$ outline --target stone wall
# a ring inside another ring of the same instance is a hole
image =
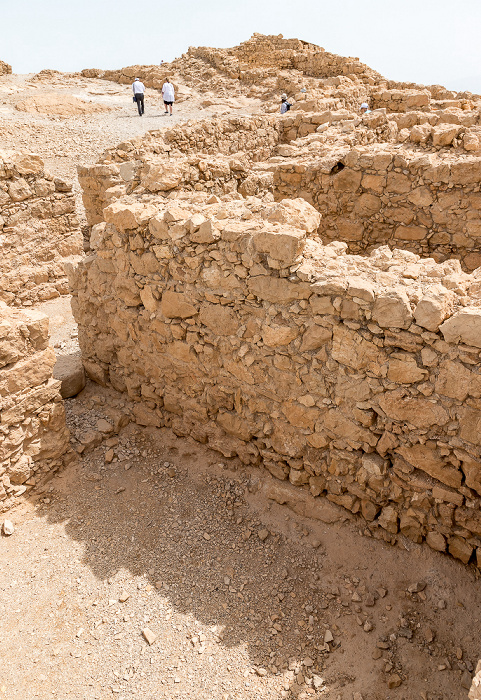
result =
[[[148,195],[116,200],[104,211],[104,221],[92,229],[93,253],[69,273],[74,294],[73,303],[86,370],[94,380],[125,392],[136,403],[135,416],[142,425],[170,425],[177,434],[188,434],[228,456],[238,455],[242,461],[261,465],[278,478],[335,503],[362,517],[372,534],[394,544],[399,533],[468,562],[481,563],[481,470],[480,447],[481,403],[481,286],[479,275],[464,275],[457,260],[440,264],[408,252],[380,248],[367,257],[346,255],[346,243],[323,245],[315,233],[320,215],[302,199],[260,205],[258,198],[212,202],[200,191],[193,201],[188,193],[167,199]]]
[[[338,153],[340,166],[336,167],[332,153],[325,159],[313,158],[301,164],[297,158],[286,159],[274,172],[274,191],[276,199],[303,194],[323,215],[320,231],[325,241],[338,240],[348,242],[351,252],[363,252],[381,244],[399,247],[441,260],[452,257],[459,258],[466,270],[472,270],[481,265],[481,157],[467,155],[454,158],[444,154],[425,153],[421,148],[401,151],[386,144],[377,144],[366,147],[357,147]]]
[[[0,76],[5,75],[11,74],[12,72],[12,67],[8,64],[2,61],[0,61]]]
[[[0,300],[15,306],[28,305],[36,301],[49,299],[69,292],[63,264],[66,259],[82,253],[82,239],[75,211],[75,203],[71,185],[48,173],[41,158],[35,154],[0,151],[0,261],[1,273]]]
[[[381,244],[403,248],[440,261],[453,257],[460,260],[464,269],[471,271],[481,265],[481,156],[454,150],[454,140],[461,144],[461,125],[439,122],[439,115],[431,115],[429,122],[423,112],[395,113],[389,121],[382,110],[361,119],[345,110],[328,110],[318,113],[297,112],[286,117],[264,116],[223,119],[181,125],[161,132],[151,132],[143,139],[127,142],[105,153],[99,164],[78,169],[88,221],[92,225],[101,221],[103,208],[122,195],[148,191],[170,193],[179,190],[205,191],[218,195],[236,192],[243,196],[272,194],[276,199],[303,197],[323,215],[319,231],[325,243],[334,240],[347,242],[351,253],[364,253]],[[429,132],[437,144],[411,143],[402,147],[396,140],[399,130],[407,132],[409,126],[412,134]],[[470,119],[480,118],[477,111]]]
[[[48,345],[48,317],[34,310],[18,310],[10,308],[0,301],[0,513],[15,504],[17,498],[40,482],[47,475],[53,473],[73,457],[69,446],[69,434],[65,424],[65,414],[59,391],[60,382],[52,378],[52,372],[55,361],[55,353]]]
[[[235,117],[204,122],[192,122],[161,131],[152,131],[143,139],[124,143],[119,147],[105,153],[98,165],[77,168],[88,224],[92,225],[101,221],[103,208],[120,195],[132,192],[138,187],[153,192],[168,192],[180,188],[203,190],[216,194],[239,189],[243,191],[242,184],[249,178],[245,191],[253,194],[261,189],[266,190],[272,185],[272,175],[262,173],[252,174],[252,164],[269,158],[282,137],[282,120],[272,116],[248,117]]]

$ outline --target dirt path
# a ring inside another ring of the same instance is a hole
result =
[[[297,698],[385,700],[389,698],[451,700],[468,696],[463,688],[480,652],[472,629],[477,629],[481,592],[472,571],[443,556],[405,541],[407,549],[393,548],[358,534],[359,523],[335,508],[326,523],[305,519],[266,497],[277,482],[260,470],[247,470],[236,460],[226,460],[193,440],[175,437],[169,430],[143,428],[130,424],[47,485],[37,499],[8,514],[17,529],[13,536],[0,539],[0,633],[3,640],[0,697],[12,700],[36,698],[115,698],[223,700]],[[123,397],[90,384],[81,396],[66,403],[74,442],[102,418],[111,419],[111,410],[123,411]],[[151,647],[141,632],[147,628],[156,636]]]
[[[40,155],[53,174],[72,181],[77,195],[77,206],[81,221],[83,209],[77,177],[76,166],[94,163],[105,149],[111,148],[127,140],[141,136],[150,130],[163,128],[192,119],[210,119],[225,113],[250,114],[259,110],[260,100],[238,97],[238,109],[232,109],[232,99],[224,104],[202,107],[202,102],[209,94],[199,95],[195,92],[187,99],[180,98],[175,104],[173,117],[165,116],[161,92],[148,88],[146,95],[144,117],[139,117],[136,106],[132,101],[131,85],[123,85],[99,79],[91,79],[54,73],[41,80],[32,75],[22,75],[16,74],[0,77],[0,149],[25,149]],[[51,97],[58,107],[64,97],[74,97],[91,104],[108,107],[109,111],[87,115],[70,116],[68,103],[63,116],[23,112],[15,108],[19,102],[38,97]]]

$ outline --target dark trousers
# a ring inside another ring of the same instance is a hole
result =
[[[137,104],[139,115],[142,115],[144,112],[144,94],[142,93],[136,93],[135,95],[135,99]]]

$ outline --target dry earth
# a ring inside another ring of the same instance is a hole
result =
[[[77,177],[77,165],[94,163],[103,151],[152,130],[193,119],[209,119],[224,113],[250,114],[259,110],[259,101],[241,96],[236,99],[237,108],[233,111],[232,100],[217,100],[219,104],[203,107],[197,95],[175,102],[173,117],[165,115],[161,92],[147,88],[145,102],[145,115],[140,119],[136,106],[132,101],[132,91],[130,85],[123,85],[99,79],[91,79],[46,71],[35,76],[14,74],[0,77],[0,143],[2,148],[20,150],[25,149],[39,154],[52,172],[73,182],[77,198],[77,210],[80,215],[83,209]],[[38,98],[52,105],[50,114],[20,111],[16,106]],[[79,101],[106,108],[105,112],[86,114],[72,114],[72,97]]]
[[[481,597],[476,571],[405,539],[405,551],[361,536],[356,521],[328,506],[326,522],[310,521],[269,499],[271,480],[188,439],[175,437],[169,430],[146,429],[130,424],[45,486],[43,492],[7,515],[15,524],[15,534],[0,539],[0,631],[2,642],[0,697],[10,700],[37,698],[142,698],[146,700],[308,697],[336,700],[433,700],[465,698],[480,649],[474,634]],[[57,174],[76,180],[75,165],[94,162],[104,149],[169,122],[214,115],[214,107],[200,110],[193,98],[177,105],[174,118],[166,118],[158,95],[149,90],[145,118],[137,117],[128,88],[104,81],[54,75],[38,80],[31,76],[6,76],[0,80],[0,136],[3,146],[37,151]],[[67,402],[68,420],[74,439],[97,425],[109,405],[122,409],[122,397],[90,383],[81,395]],[[52,116],[15,110],[17,101],[44,94],[75,96],[113,109],[86,116]],[[75,327],[66,298],[40,305],[51,317],[51,342],[61,354],[78,352]],[[241,112],[256,111],[258,102],[240,97]]]
[[[194,698],[219,699],[302,697],[378,700],[390,698],[444,700],[467,697],[460,682],[467,683],[479,652],[477,640],[466,631],[480,624],[471,611],[478,611],[481,596],[472,571],[447,558],[405,540],[406,551],[363,537],[356,522],[327,504],[325,523],[308,520],[267,498],[275,481],[243,467],[237,460],[219,460],[219,455],[191,440],[176,438],[169,430],[142,428],[131,424],[49,483],[36,499],[8,515],[17,527],[13,536],[1,540],[0,607],[3,663],[0,684],[0,699],[141,697],[147,699]],[[77,399],[66,401],[72,437],[79,437],[107,416],[106,406],[123,410],[121,396],[90,384]],[[156,636],[151,647],[141,632],[147,628]]]

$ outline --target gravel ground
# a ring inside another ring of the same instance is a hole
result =
[[[32,75],[12,75],[0,77],[0,149],[26,149],[39,154],[52,172],[73,182],[77,198],[77,206],[81,223],[85,223],[76,170],[77,165],[94,164],[103,151],[127,140],[141,136],[150,130],[159,129],[192,119],[209,119],[222,114],[248,114],[259,110],[260,101],[244,97],[236,97],[240,109],[220,105],[202,108],[201,103],[209,94],[197,95],[174,104],[174,113],[172,117],[165,115],[161,92],[147,88],[145,102],[145,115],[139,118],[136,105],[132,101],[131,85],[122,85],[98,79],[89,79],[58,74],[39,81]],[[111,111],[84,116],[51,116],[18,111],[14,106],[21,100],[39,95],[74,96],[83,100],[110,107]]]
[[[94,449],[83,453],[79,462],[48,483],[42,492],[7,515],[16,527],[13,536],[0,538],[0,629],[3,663],[0,672],[0,698],[15,700],[34,698],[120,698],[221,700],[299,698],[386,700],[390,698],[442,700],[462,699],[480,650],[471,630],[477,627],[481,596],[474,572],[441,555],[406,541],[405,548],[393,548],[359,534],[359,522],[340,511],[332,524],[306,519],[267,498],[267,487],[276,481],[260,470],[246,469],[236,460],[225,460],[204,446],[164,429],[142,428],[131,423]],[[80,396],[66,402],[73,443],[79,450],[86,433],[125,409],[122,396],[90,383]]]

